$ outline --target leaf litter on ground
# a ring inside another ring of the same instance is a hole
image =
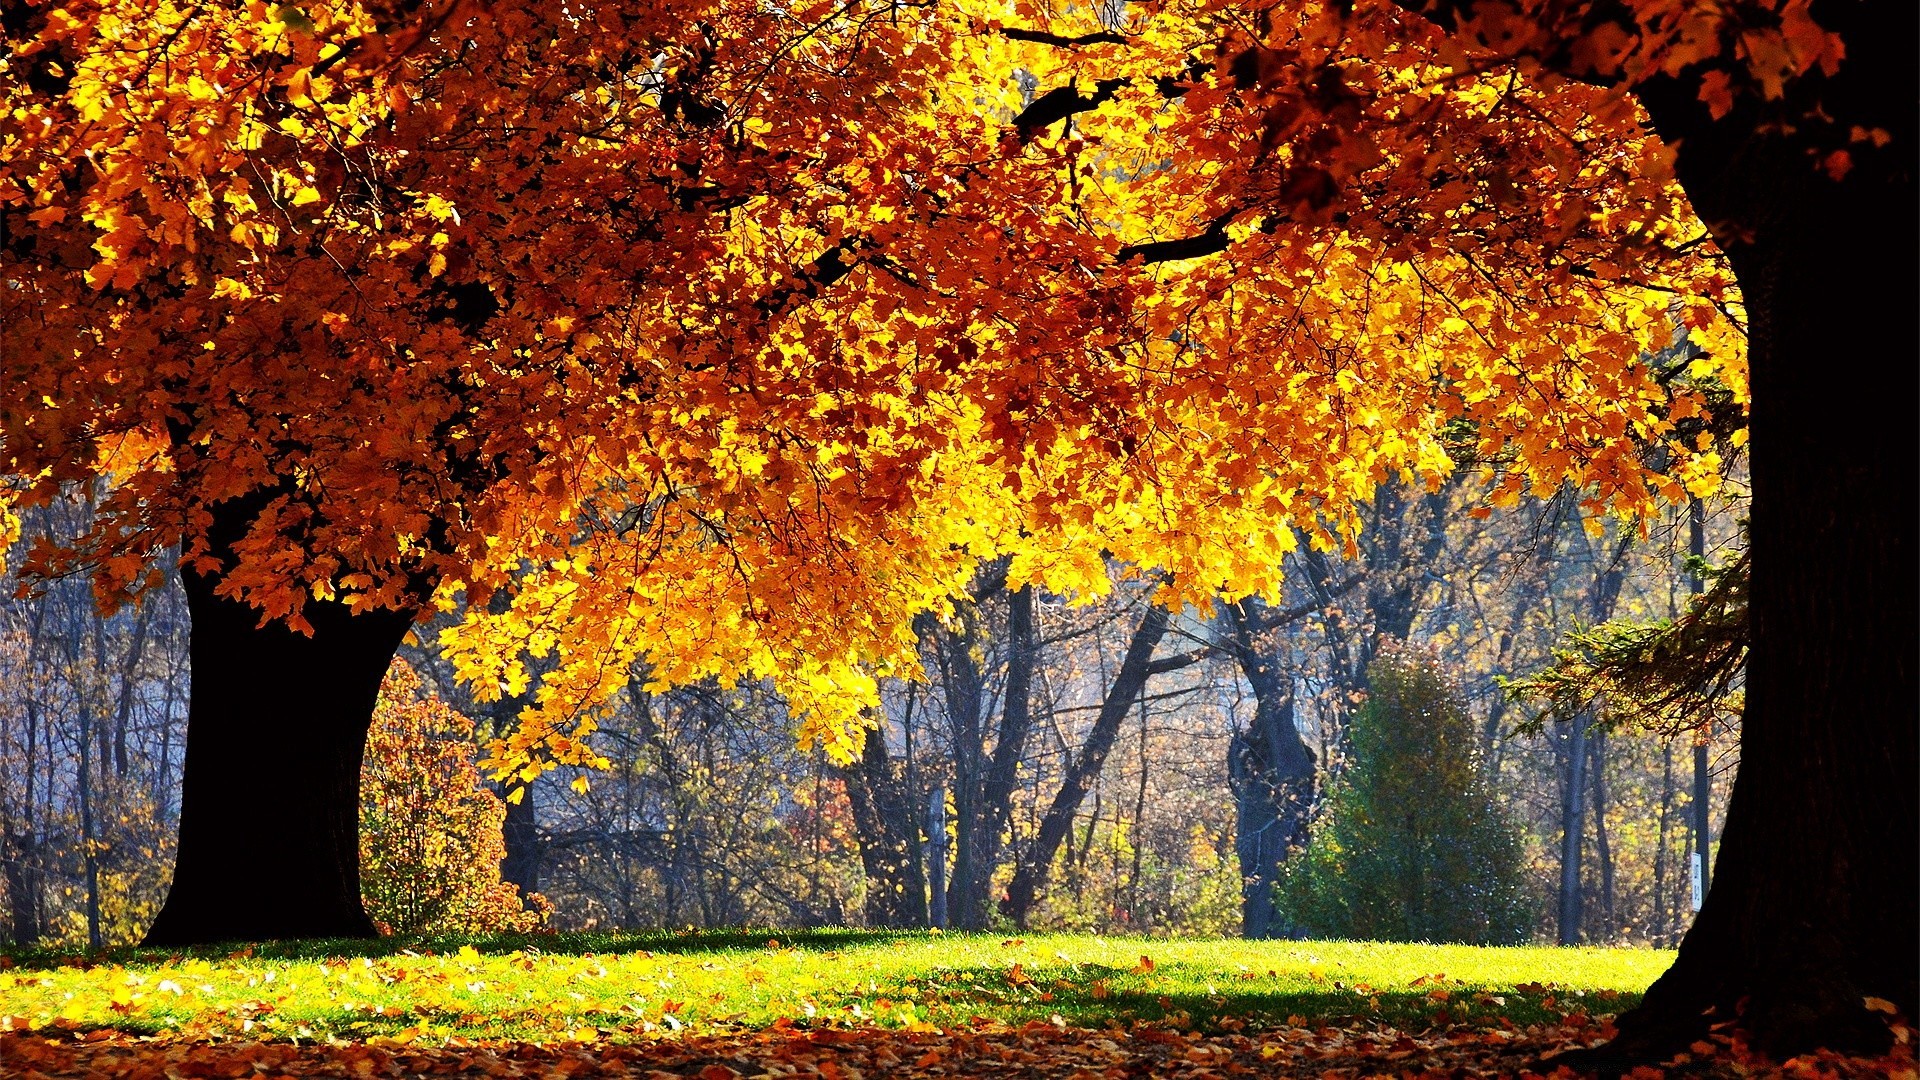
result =
[[[1255,942],[1049,936],[828,933],[620,935],[486,940],[299,943],[171,954],[125,950],[93,957],[0,955],[0,1077],[87,1078],[525,1076],[906,1078],[952,1076],[1060,1078],[1205,1077],[1552,1076],[1552,1055],[1605,1041],[1612,1015],[1631,1006],[1672,954],[1626,949],[1501,949],[1343,942]],[[1916,1080],[1905,1021],[1890,1016],[1896,1052],[1873,1061],[1824,1054],[1773,1065],[1756,1059],[1729,1033],[1696,1044],[1674,1068],[1705,1076],[1862,1077]]]
[[[676,1080],[933,1078],[940,1077],[1117,1080],[1134,1077],[1198,1080],[1233,1077],[1484,1077],[1553,1078],[1573,1075],[1551,1063],[1552,1054],[1603,1042],[1613,1034],[1606,1021],[1537,1025],[1517,1031],[1463,1025],[1410,1032],[1379,1026],[1306,1026],[1207,1033],[1142,1023],[1129,1028],[1088,1029],[1037,1020],[1015,1027],[982,1018],[982,1022],[952,1031],[832,1027],[807,1030],[783,1021],[761,1031],[652,1038],[638,1043],[447,1041],[437,1046],[407,1045],[400,1041],[311,1043],[209,1042],[168,1037],[133,1037],[103,1029],[76,1036],[0,1035],[0,1068],[17,1080],[150,1080],[198,1078],[559,1077]],[[1821,1053],[1774,1064],[1751,1056],[1736,1036],[1717,1034],[1670,1064],[1675,1076],[1910,1079],[1915,1076],[1912,1043],[1903,1028],[1894,1053],[1876,1060]],[[1648,1067],[1630,1074],[1636,1080],[1654,1080],[1670,1070]]]

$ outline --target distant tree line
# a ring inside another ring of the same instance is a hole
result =
[[[844,765],[796,748],[784,702],[758,682],[647,693],[638,679],[603,714],[594,744],[609,768],[482,781],[474,746],[507,729],[527,697],[475,704],[420,627],[383,702],[373,753],[419,753],[437,769],[436,806],[395,827],[394,765],[369,756],[363,843],[369,905],[389,929],[774,925],[1054,927],[1120,932],[1674,943],[1689,922],[1700,809],[1717,828],[1733,758],[1735,709],[1700,710],[1701,724],[1640,725],[1600,694],[1558,713],[1507,694],[1501,681],[1542,671],[1576,632],[1616,618],[1655,621],[1684,612],[1702,565],[1731,564],[1741,504],[1723,501],[1637,530],[1588,531],[1566,496],[1484,520],[1465,513],[1478,493],[1459,483],[1431,492],[1384,487],[1356,552],[1296,551],[1278,598],[1171,613],[1151,603],[1156,584],[1116,566],[1113,593],[1086,601],[1008,585],[1005,564],[988,564],[948,618],[918,623],[925,678],[888,683],[862,754]],[[184,603],[170,588],[102,617],[82,581],[56,580],[0,605],[0,906],[12,941],[103,945],[135,939],[165,893],[189,682]],[[1391,861],[1441,837],[1464,860],[1384,909],[1359,910],[1340,895],[1390,895],[1391,865],[1351,858],[1361,847]],[[477,898],[396,917],[393,887],[447,871],[449,860],[488,864],[434,888]],[[1393,795],[1406,754],[1445,764],[1446,791]],[[29,515],[27,533],[75,527],[58,505]],[[1419,809],[1388,821],[1378,807],[1411,798]],[[402,833],[419,854],[379,847]]]

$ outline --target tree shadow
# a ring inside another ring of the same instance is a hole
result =
[[[822,952],[890,941],[929,941],[926,931],[873,930],[854,928],[798,929],[738,929],[687,931],[642,931],[477,935],[396,935],[379,938],[324,938],[250,942],[238,941],[187,947],[155,948],[125,945],[96,952],[77,951],[71,948],[0,946],[0,967],[27,970],[118,964],[162,962],[172,958],[213,960],[248,958],[267,960],[312,960],[406,955],[445,955],[467,947],[486,956],[518,952],[548,955],[575,955],[645,952],[666,955],[766,948],[772,940],[784,948]]]

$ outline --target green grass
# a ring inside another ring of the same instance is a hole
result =
[[[90,959],[18,952],[0,962],[0,1027],[283,1039],[629,1039],[674,1031],[820,1025],[951,1026],[1059,1018],[1076,1025],[1103,1026],[1149,1020],[1207,1028],[1372,1020],[1410,1030],[1438,1023],[1532,1024],[1579,1011],[1601,1016],[1623,1011],[1672,960],[1669,952],[1623,949],[1494,948],[1370,943],[1139,939],[1087,936],[774,931],[670,935],[589,935],[461,940],[285,943],[175,954],[125,949]]]

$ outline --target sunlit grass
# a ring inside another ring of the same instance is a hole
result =
[[[0,975],[0,1022],[13,1028],[94,1030],[284,1039],[622,1039],[694,1029],[836,1024],[945,1027],[1036,1020],[1095,1026],[1149,1020],[1208,1027],[1374,1019],[1405,1028],[1437,1023],[1530,1024],[1578,1010],[1601,1016],[1622,1011],[1671,961],[1671,952],[1628,949],[1507,948],[1332,942],[1137,939],[1089,936],[775,931],[678,935],[590,935],[462,940],[321,941],[172,954],[128,949],[93,960],[17,952]]]

